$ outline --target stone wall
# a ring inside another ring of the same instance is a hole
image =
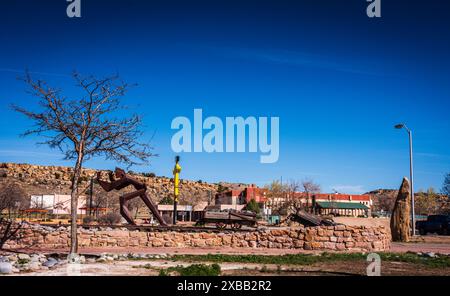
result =
[[[338,225],[338,226],[301,227],[293,228],[268,229],[255,231],[241,232],[224,231],[220,232],[212,231],[208,232],[146,231],[129,231],[125,229],[79,229],[79,246],[84,247],[178,247],[182,248],[193,247],[222,247],[245,248],[267,248],[335,251],[384,251],[390,248],[390,235],[384,226],[371,227]],[[23,230],[19,240],[7,242],[6,248],[24,248],[31,247],[51,249],[65,248],[69,246],[69,233],[67,228],[63,227],[56,229],[38,226],[29,226]]]

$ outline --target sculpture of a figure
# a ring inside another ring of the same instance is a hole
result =
[[[121,215],[125,218],[128,223],[132,225],[136,225],[136,224],[132,217],[128,208],[128,203],[132,198],[140,197],[146,205],[150,210],[154,216],[162,226],[167,226],[166,222],[163,219],[159,213],[155,205],[146,192],[147,189],[145,184],[127,175],[124,170],[116,167],[114,174],[111,171],[109,175],[110,182],[105,181],[101,180],[101,172],[97,172],[97,180],[100,185],[104,190],[108,192],[112,190],[120,190],[130,185],[132,185],[136,190],[136,191],[126,194],[120,197],[120,211]]]

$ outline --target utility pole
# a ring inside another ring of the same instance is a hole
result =
[[[173,220],[173,225],[176,225],[177,217],[177,208],[179,192],[179,175],[181,171],[181,167],[179,164],[180,157],[176,155],[175,160],[175,165],[173,170],[174,180],[174,201]]]
[[[92,210],[93,194],[93,181],[94,181],[93,177],[91,177],[90,182],[90,192],[89,209],[89,216],[92,216]]]

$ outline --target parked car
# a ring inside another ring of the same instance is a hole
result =
[[[446,235],[450,234],[450,216],[448,215],[432,215],[428,216],[426,221],[417,221],[416,224],[416,228],[422,236],[428,233],[436,233],[444,235]]]

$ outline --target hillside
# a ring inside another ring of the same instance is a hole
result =
[[[433,214],[445,214],[450,213],[450,201],[448,197],[444,195],[436,193],[432,191],[426,192],[415,192],[415,210],[416,214],[426,215]],[[389,212],[392,211],[399,190],[391,189],[378,189],[365,193],[372,196],[373,204],[373,211],[379,211],[381,210]]]
[[[73,169],[69,167],[55,166],[42,166],[26,164],[6,163],[0,163],[0,187],[8,183],[13,183],[22,188],[28,195],[57,194],[70,194],[70,187]],[[214,197],[218,185],[186,180],[181,180],[180,197],[180,203],[196,204],[202,201],[208,201],[209,197]],[[148,193],[154,201],[158,202],[164,197],[170,196],[173,192],[173,184],[170,178],[162,177],[148,177],[134,173],[131,176],[145,183],[148,189]],[[92,169],[84,169],[81,176],[81,180],[79,186],[80,190],[80,194],[89,193],[90,178],[96,176],[97,171]],[[98,184],[94,183],[94,196],[104,196],[106,194]],[[132,190],[127,188],[119,192],[115,191],[108,193],[108,197],[117,198],[117,203],[120,193]],[[107,177],[107,171],[103,171],[105,179]]]

